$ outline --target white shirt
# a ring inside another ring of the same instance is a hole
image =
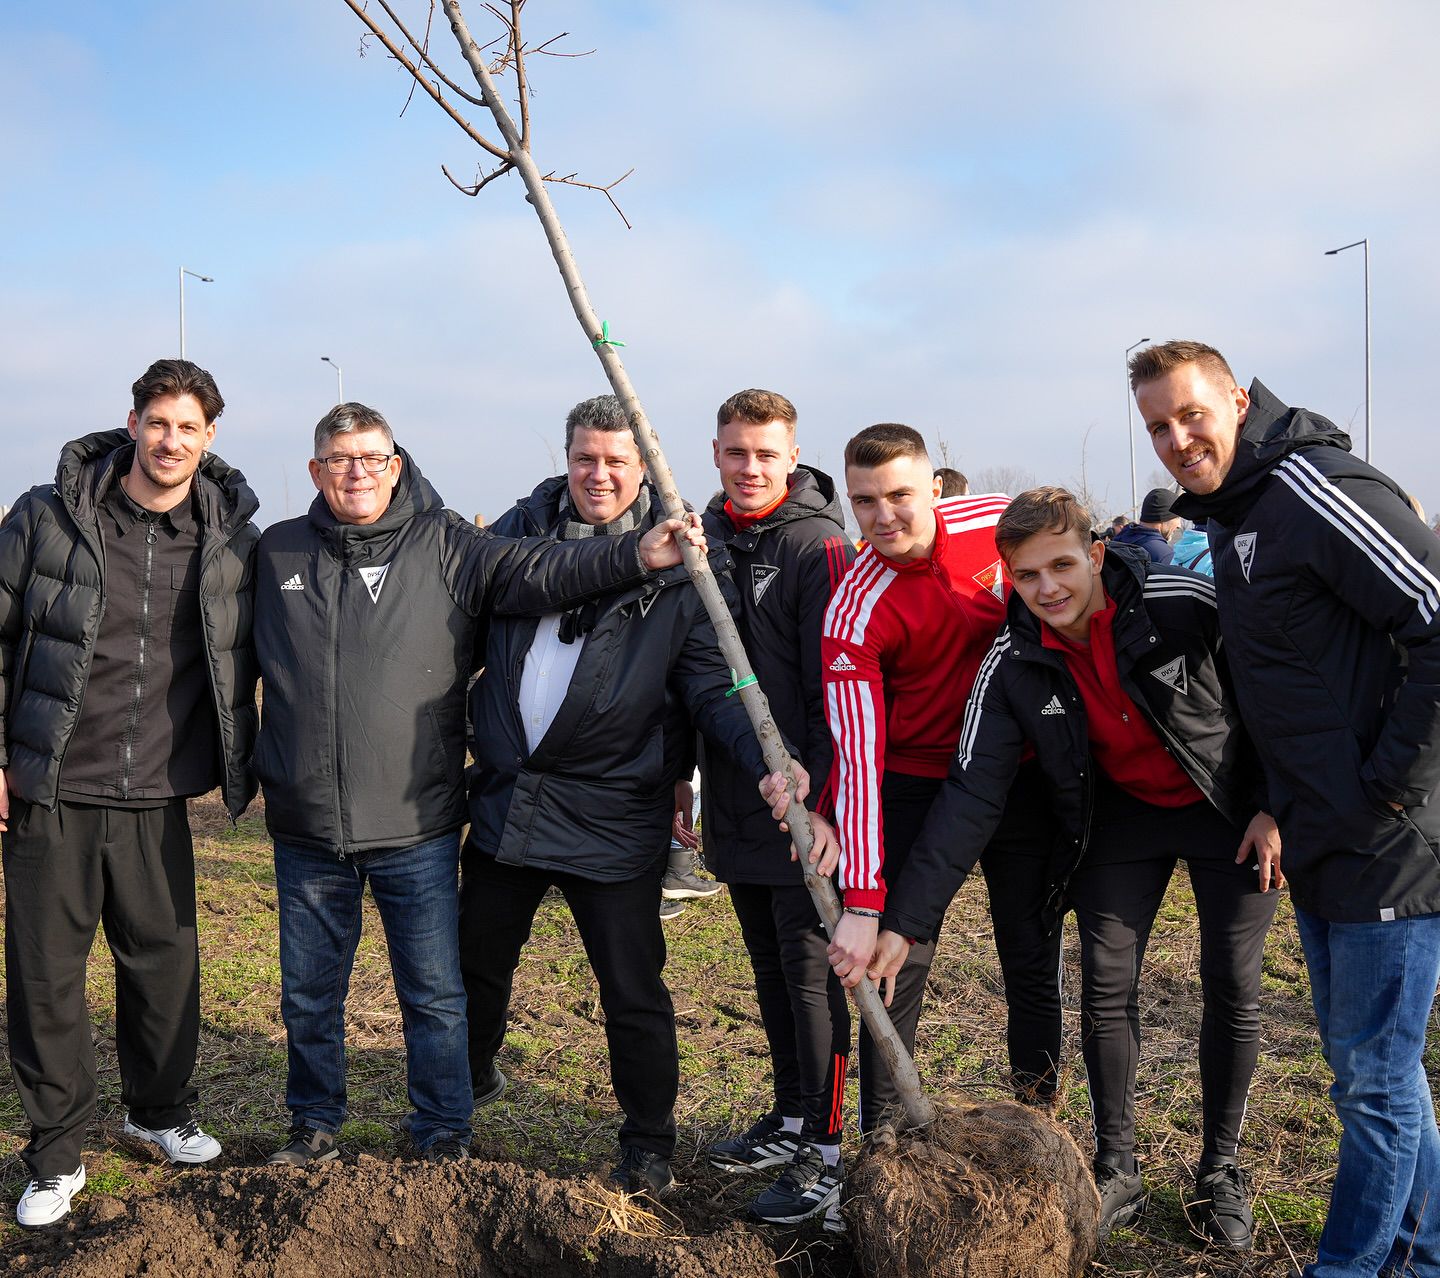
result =
[[[551,724],[568,692],[571,680],[585,643],[583,635],[568,644],[561,642],[558,633],[564,614],[555,613],[540,617],[533,641],[524,661],[518,697],[518,706],[525,732],[528,750],[533,754]]]

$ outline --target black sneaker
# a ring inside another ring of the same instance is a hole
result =
[[[271,1165],[287,1165],[300,1167],[336,1159],[340,1154],[335,1135],[298,1123],[290,1129],[286,1144],[269,1157],[267,1163]]]
[[[498,1100],[508,1088],[508,1080],[499,1067],[492,1062],[488,1078],[473,1086],[473,1101],[476,1108]]]
[[[1202,1170],[1195,1181],[1195,1201],[1199,1209],[1201,1230],[1212,1242],[1237,1251],[1250,1251],[1253,1246],[1254,1221],[1250,1203],[1248,1178],[1236,1164],[1227,1161]]]
[[[720,1170],[743,1173],[757,1171],[791,1162],[803,1143],[797,1134],[785,1131],[781,1118],[772,1113],[761,1117],[746,1132],[712,1144],[706,1152],[711,1165]]]
[[[470,1146],[468,1140],[458,1136],[445,1136],[436,1140],[426,1147],[422,1155],[426,1161],[434,1163],[445,1163],[463,1161],[470,1159]]]
[[[835,1228],[839,1223],[838,1213],[834,1214],[835,1225],[831,1224],[829,1209],[838,1204],[844,1180],[843,1164],[827,1165],[819,1149],[808,1143],[803,1143],[776,1182],[758,1195],[749,1206],[748,1213],[753,1220],[773,1224],[796,1224],[818,1214],[826,1214],[825,1228]]]
[[[686,908],[682,900],[661,899],[659,910],[659,917],[662,923],[672,921],[685,912]]]
[[[1097,1160],[1094,1165],[1094,1174],[1101,1201],[1099,1232],[1102,1239],[1113,1229],[1132,1226],[1143,1216],[1145,1193],[1140,1172],[1127,1173],[1107,1163]]]
[[[675,1183],[668,1159],[651,1151],[625,1144],[621,1149],[621,1158],[608,1177],[609,1187],[634,1195],[644,1194],[654,1198],[670,1192]]]

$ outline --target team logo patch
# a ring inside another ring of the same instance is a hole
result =
[[[972,579],[979,585],[998,599],[1004,599],[1002,562],[998,560],[981,572],[973,575]]]
[[[1253,533],[1238,534],[1234,539],[1234,547],[1245,579],[1249,584],[1251,577],[1251,567],[1253,562],[1258,534]]]
[[[829,665],[829,670],[833,672],[853,672],[858,668],[843,650],[837,656],[835,660]]]
[[[357,570],[363,581],[372,599],[372,603],[377,603],[390,565],[386,564],[377,566],[363,567]]]
[[[281,584],[280,589],[283,591],[303,591],[304,587],[299,573],[295,573],[292,577]]]
[[[638,605],[642,618],[646,617],[659,595],[658,591],[641,596],[638,600]]]
[[[1065,708],[1059,699],[1057,694],[1052,696],[1045,706],[1039,711],[1043,715],[1062,715],[1066,714]]]
[[[1150,672],[1158,680],[1167,686],[1184,695],[1188,695],[1188,684],[1185,657],[1182,655]]]
[[[776,566],[759,564],[751,564],[752,588],[754,603],[758,606],[767,590],[778,575],[780,569]]]

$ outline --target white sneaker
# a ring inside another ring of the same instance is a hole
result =
[[[210,1161],[223,1151],[220,1143],[200,1129],[196,1121],[192,1119],[183,1125],[168,1129],[152,1130],[137,1125],[127,1116],[123,1133],[158,1146],[172,1163],[199,1164]]]
[[[86,1174],[83,1164],[70,1174],[31,1180],[20,1198],[16,1211],[17,1223],[24,1228],[37,1228],[51,1225],[65,1217],[70,1212],[72,1199],[86,1183]]]

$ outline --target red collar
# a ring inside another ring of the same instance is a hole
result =
[[[741,512],[734,509],[730,499],[726,499],[723,507],[727,516],[738,531],[746,531],[772,514],[783,504],[789,495],[789,487],[772,503],[761,510],[754,512]]]

